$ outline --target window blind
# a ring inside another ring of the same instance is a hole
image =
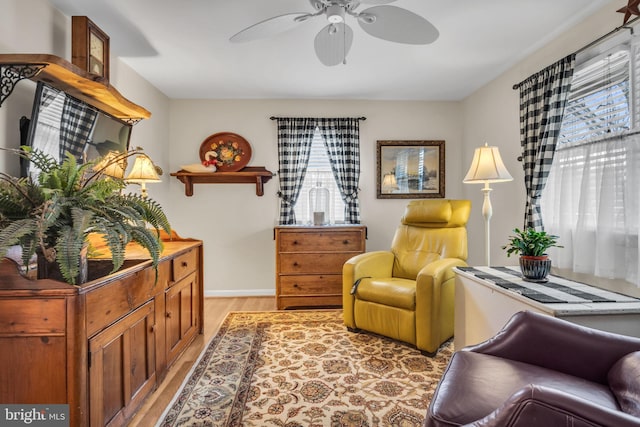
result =
[[[558,149],[569,146],[601,139],[610,136],[618,135],[630,130],[632,126],[631,119],[631,111],[629,99],[630,85],[630,55],[628,49],[623,49],[607,54],[599,59],[577,70],[574,74],[571,90],[568,100],[558,142]]]

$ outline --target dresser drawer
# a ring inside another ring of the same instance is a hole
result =
[[[314,232],[281,232],[279,236],[279,252],[303,252],[310,251],[319,252],[326,251],[330,252],[349,251],[364,251],[362,233],[357,231],[334,231],[320,232],[316,231]]]
[[[342,275],[303,275],[299,276],[293,275],[291,276],[282,276],[280,279],[280,294],[289,296],[304,295],[342,295]]]
[[[12,299],[0,300],[0,330],[3,334],[12,335],[16,334],[27,335],[43,335],[58,334],[63,335],[66,327],[66,300],[61,298],[59,299],[50,299],[23,298],[19,299]]]
[[[86,294],[86,313],[87,335],[91,336],[148,301],[158,294],[163,291],[163,285],[156,281],[155,269],[147,268],[121,278],[106,285],[93,290]]]
[[[301,274],[308,273],[341,274],[343,265],[346,261],[357,253],[285,253],[280,255],[279,273],[284,274]]]
[[[178,256],[172,260],[173,266],[172,264],[173,276],[172,278],[175,283],[184,277],[196,270],[198,263],[198,251],[194,249]]]

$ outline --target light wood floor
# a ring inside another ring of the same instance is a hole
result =
[[[275,297],[234,297],[222,298],[206,297],[204,301],[204,334],[197,337],[194,342],[175,362],[169,369],[163,382],[145,402],[128,426],[145,427],[154,426],[182,383],[185,377],[209,340],[214,336],[227,314],[232,311],[268,311],[276,309]]]

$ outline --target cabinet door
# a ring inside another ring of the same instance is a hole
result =
[[[183,279],[177,282],[166,291],[165,303],[166,315],[165,323],[166,331],[167,361],[168,367],[191,341],[193,337],[197,334],[199,327],[199,290],[197,276],[195,272],[188,275]]]
[[[155,327],[154,301],[149,301],[89,340],[89,348],[90,414],[91,426],[120,425],[131,416],[156,384],[154,331]]]
[[[67,364],[67,341],[66,309],[67,301],[62,298],[27,298],[23,296],[16,298],[0,299],[0,401],[4,404],[25,404],[48,403],[57,404],[68,403]]]

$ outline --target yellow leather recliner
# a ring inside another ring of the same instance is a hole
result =
[[[364,330],[412,344],[424,353],[433,355],[443,343],[453,336],[454,326],[454,266],[467,266],[467,236],[466,225],[471,209],[471,202],[467,200],[448,200],[439,199],[413,201],[408,204],[394,237],[390,251],[375,251],[357,255],[346,262],[343,267],[343,301],[344,323],[351,330]]]

